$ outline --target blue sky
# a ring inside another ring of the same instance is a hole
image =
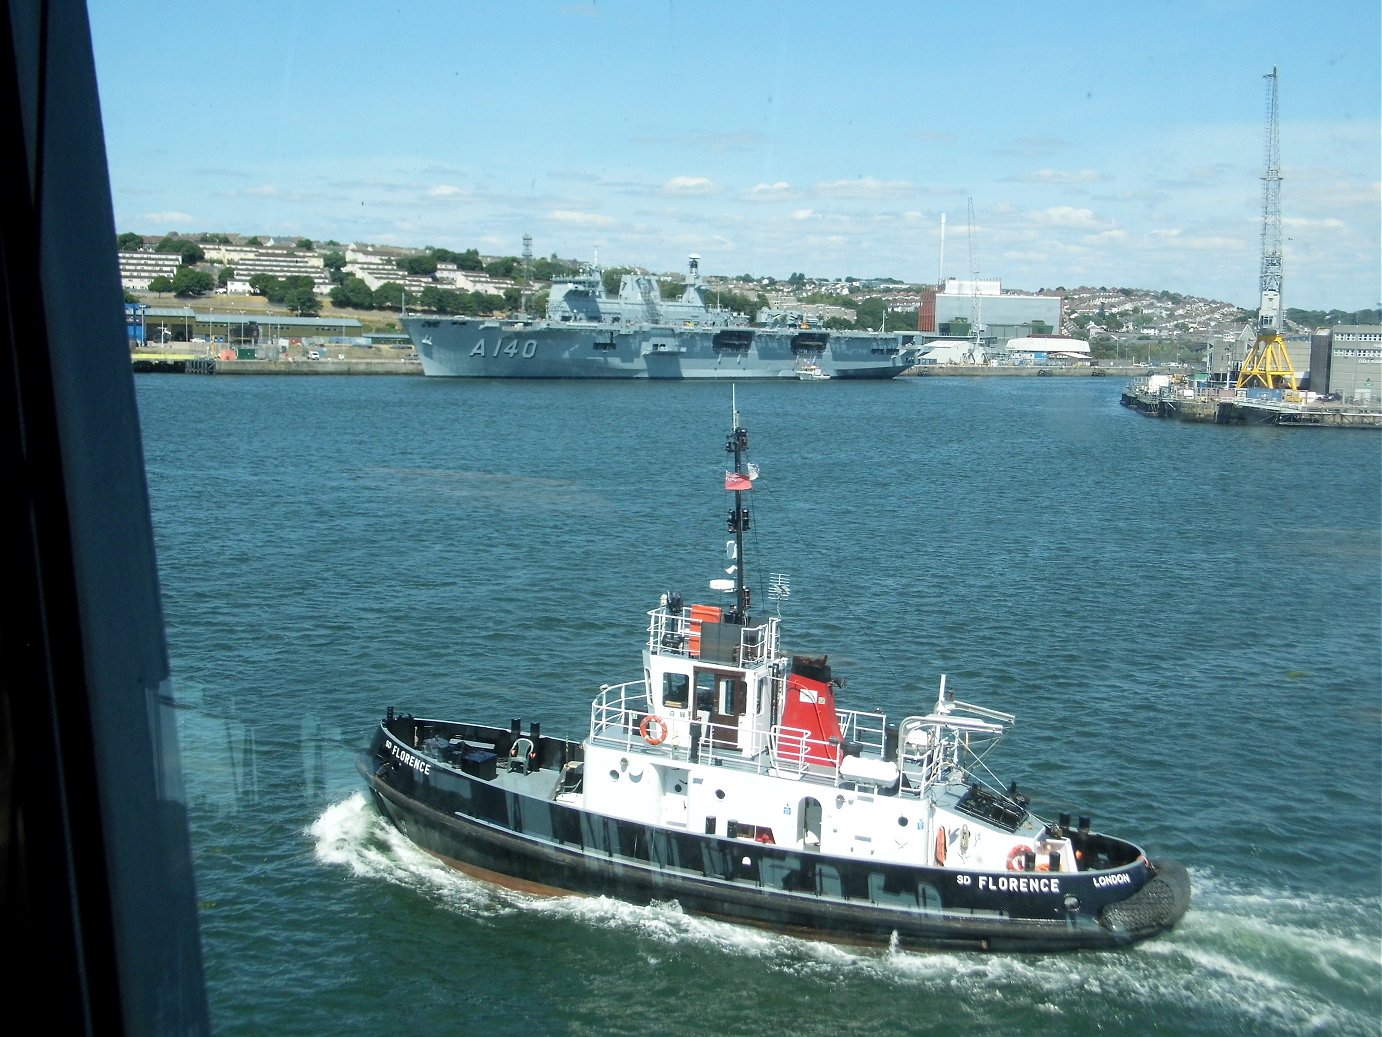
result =
[[[918,283],[976,272],[1018,289],[1101,284],[1174,291],[1257,307],[1268,71],[1279,68],[1285,305],[1356,310],[1382,299],[1382,17],[1377,0],[1098,3],[762,2],[635,0],[381,3],[241,0],[217,4],[113,0],[91,4],[91,22],[118,232],[222,232],[518,254],[528,233],[535,253],[680,272],[692,252],[708,274],[895,277]]]

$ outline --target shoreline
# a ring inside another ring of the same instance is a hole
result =
[[[350,358],[344,359],[298,360],[219,359],[215,357],[166,354],[131,354],[131,362],[134,373],[171,373],[286,376],[313,375],[391,375],[424,376],[420,361],[405,358],[375,359]],[[899,374],[897,378],[930,377],[1129,377],[1146,372],[1145,368],[1121,367],[1058,367],[1024,366],[946,365],[908,368]]]

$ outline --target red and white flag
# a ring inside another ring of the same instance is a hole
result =
[[[737,472],[727,472],[725,479],[725,489],[729,490],[740,491],[752,489],[752,481],[748,476]]]

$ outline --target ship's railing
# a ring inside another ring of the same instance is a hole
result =
[[[884,714],[862,711],[844,710],[837,712],[837,718],[844,738],[847,744],[854,748],[853,755],[865,756],[874,755],[881,759],[885,754],[886,718]]]
[[[591,706],[590,739],[632,751],[653,752],[674,759],[744,771],[794,774],[806,781],[832,786],[850,783],[890,786],[896,783],[897,769],[884,758],[885,719],[882,714],[855,711],[837,712],[842,738],[819,739],[806,730],[778,725],[766,731],[741,729],[740,723],[714,723],[682,717],[661,717],[646,731],[643,726],[650,716],[651,703],[646,681],[633,681],[618,685],[603,686]]]
[[[1014,721],[1014,715],[952,700],[943,708],[929,715],[906,717],[899,726],[900,761],[905,787],[909,784],[921,789],[933,784],[945,783],[965,778],[973,766],[982,766],[985,757],[998,742],[1008,726]]]
[[[700,657],[704,624],[718,623],[722,614],[718,607],[691,605],[675,611],[663,605],[650,611],[648,647],[652,654]],[[742,666],[748,666],[771,660],[776,654],[778,642],[778,621],[774,616],[756,625],[739,627],[739,640],[732,650],[733,659],[719,660]]]
[[[600,693],[593,701],[591,714],[590,735],[592,739],[613,740],[631,747],[636,740],[642,742],[639,726],[649,713],[651,705],[646,681],[639,680],[611,686],[602,686]]]
[[[848,710],[836,712],[842,738],[821,739],[810,737],[807,730],[776,725],[770,733],[769,753],[779,771],[800,774],[804,779],[836,784],[864,781],[868,783],[891,785],[898,775],[893,762],[886,759],[886,719],[884,714]]]

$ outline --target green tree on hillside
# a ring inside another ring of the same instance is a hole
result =
[[[250,278],[250,287],[270,302],[279,305],[285,305],[290,294],[303,289],[312,293],[314,284],[313,279],[305,275],[296,275],[285,278],[279,278],[266,274],[257,274]]]
[[[426,251],[438,262],[454,263],[461,270],[480,272],[484,270],[484,264],[477,250],[473,248],[460,252],[455,252],[444,248],[430,247]]]
[[[173,281],[165,275],[158,275],[151,279],[147,289],[161,296],[174,291]]]
[[[317,316],[320,312],[320,303],[317,296],[312,288],[299,286],[291,289],[285,295],[283,302],[293,314],[300,316]]]
[[[715,289],[709,293],[709,301],[711,306],[718,306],[743,315],[751,321],[756,320],[759,311],[767,306],[767,298],[760,293],[756,296],[752,296],[721,289]]]
[[[131,232],[127,232],[119,235],[117,239],[117,247],[118,251],[131,252],[142,250],[144,242],[142,235]]]
[[[172,287],[175,295],[179,297],[188,297],[201,296],[212,290],[214,286],[214,281],[210,274],[190,266],[182,266],[178,270],[172,280]]]
[[[181,256],[184,267],[190,267],[206,259],[206,254],[198,243],[179,237],[175,234],[166,234],[152,249],[167,256]]]
[[[163,254],[180,254],[182,265],[191,266],[204,261],[205,253],[195,242],[180,238],[174,234],[170,234],[162,238],[155,247],[155,252]]]
[[[365,309],[373,309],[374,303],[372,291],[364,280],[355,276],[347,276],[342,282],[331,289],[329,297],[333,305],[340,308]]]
[[[418,255],[408,256],[398,260],[398,266],[405,272],[415,276],[431,276],[436,272],[438,261],[434,254],[426,253]]]
[[[372,293],[373,309],[391,309],[396,310],[401,308],[405,290],[401,284],[394,282],[385,282]]]
[[[531,272],[534,281],[551,281],[560,277],[573,276],[579,272],[580,264],[560,260],[554,255],[549,258],[539,257],[533,261]]]
[[[885,327],[888,320],[888,308],[885,300],[878,297],[862,300],[856,309],[856,326],[879,330]]]

